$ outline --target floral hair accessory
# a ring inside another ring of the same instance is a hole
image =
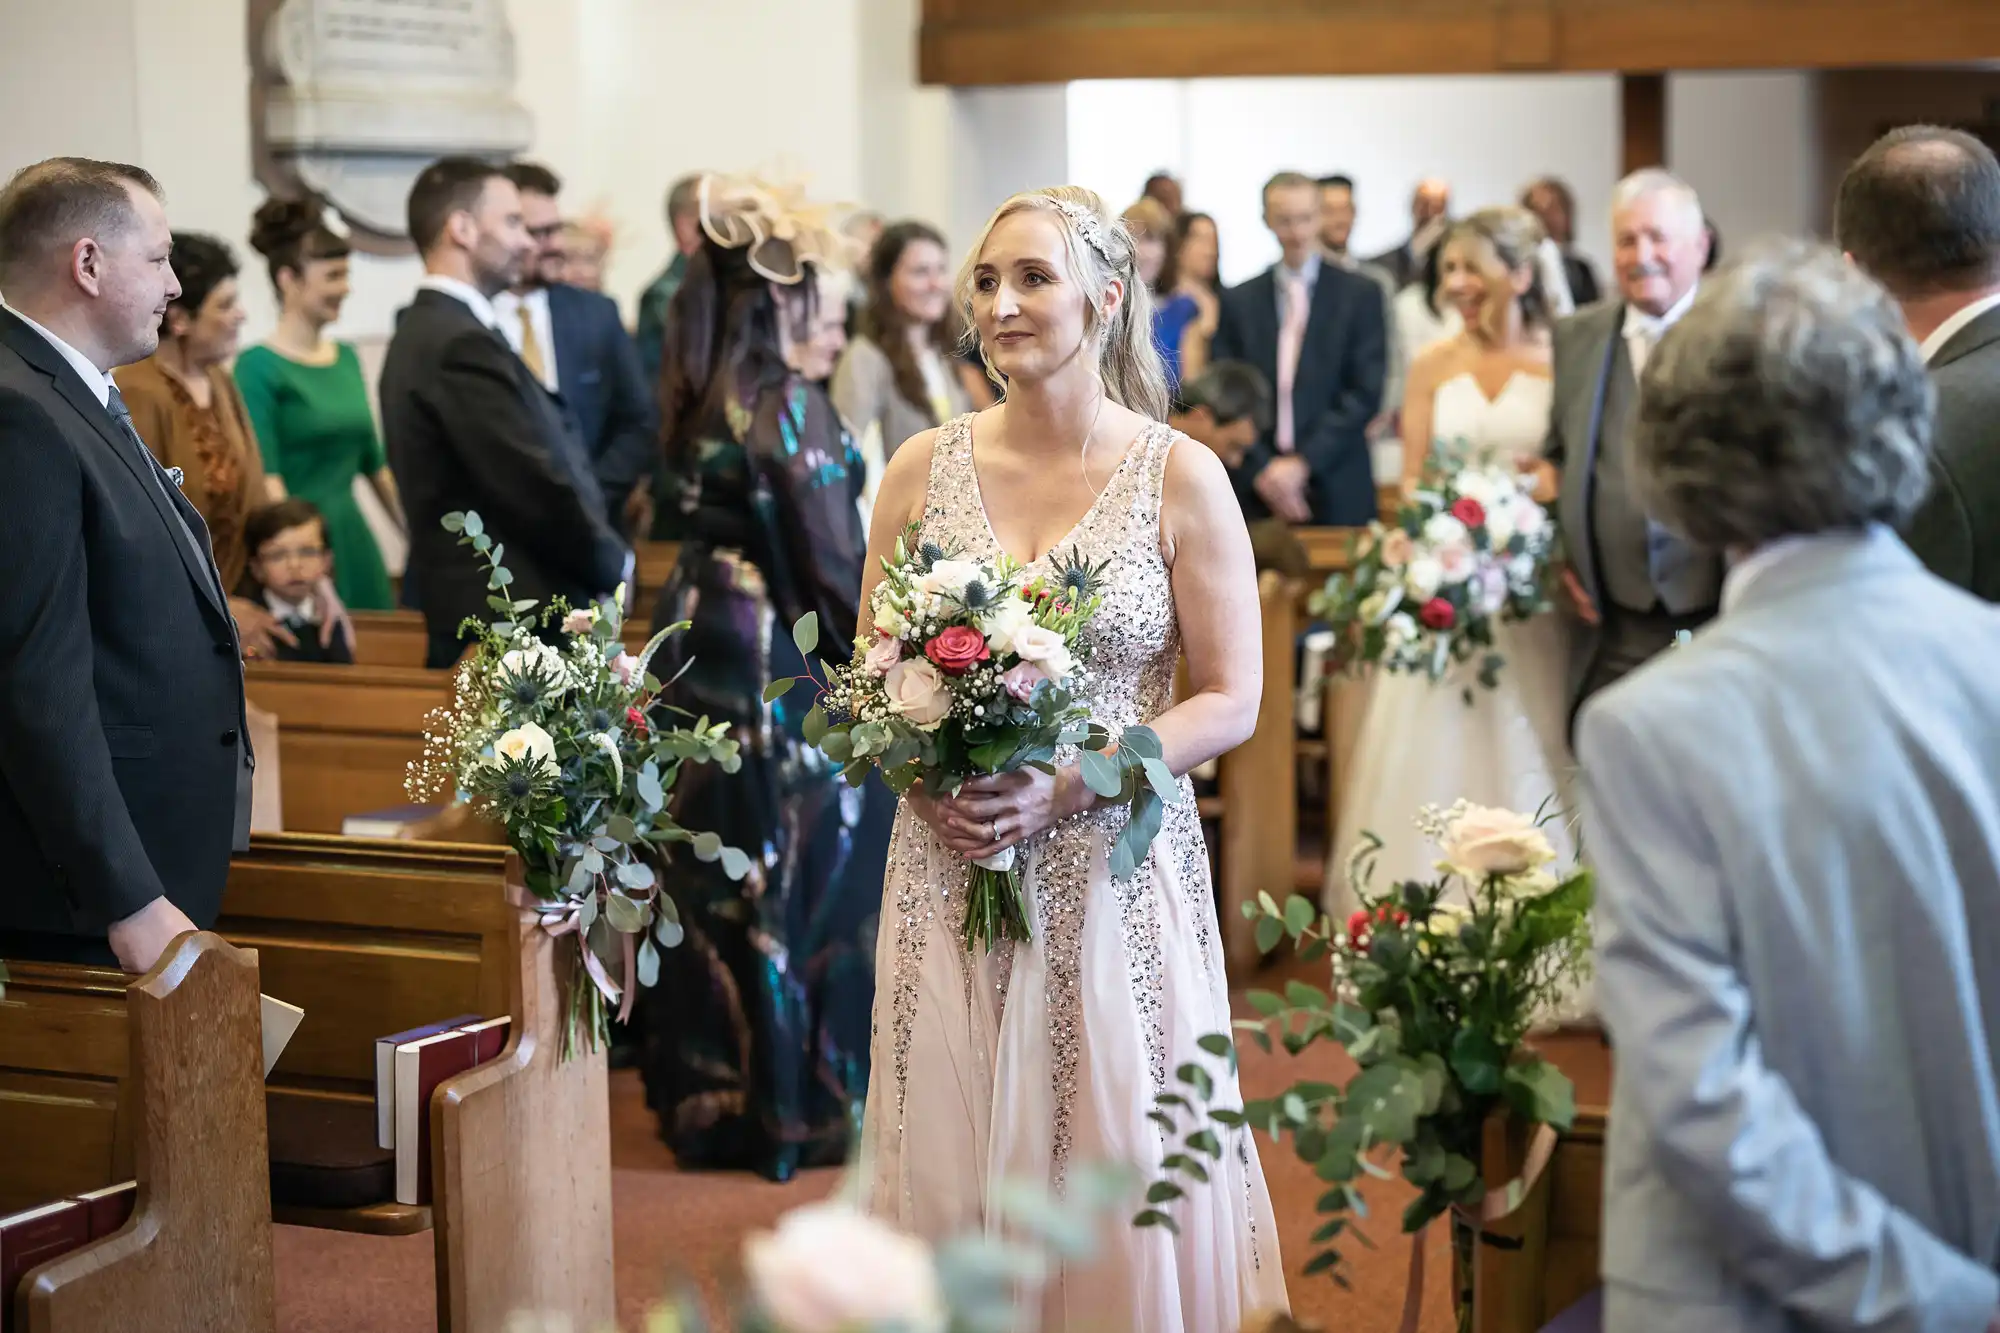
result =
[[[1077,234],[1108,264],[1114,268],[1118,267],[1117,261],[1112,257],[1103,222],[1093,210],[1062,198],[1047,196],[1051,205],[1066,219]]]
[[[720,247],[746,250],[749,267],[768,280],[789,286],[801,282],[808,264],[822,271],[845,266],[849,247],[831,221],[832,208],[807,201],[803,186],[796,183],[773,184],[754,177],[730,177],[713,174],[703,176],[699,188],[700,221],[706,235]]]

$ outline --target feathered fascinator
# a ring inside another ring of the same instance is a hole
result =
[[[735,177],[712,174],[702,177],[699,189],[700,221],[706,235],[720,247],[746,250],[749,267],[769,281],[792,286],[802,280],[808,263],[823,271],[845,266],[851,247],[833,223],[833,208],[811,203],[798,183],[773,183],[752,176]]]

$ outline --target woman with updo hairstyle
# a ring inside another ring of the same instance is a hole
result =
[[[280,309],[278,325],[267,342],[244,350],[235,363],[235,378],[256,431],[266,469],[291,494],[311,502],[324,517],[337,595],[351,610],[393,610],[396,600],[381,550],[355,495],[355,480],[364,476],[396,523],[403,522],[397,490],[373,416],[359,355],[352,345],[327,338],[324,330],[337,319],[349,290],[349,243],[325,225],[323,202],[309,198],[269,200],[256,211],[250,244],[264,256]]]
[[[905,439],[967,411],[972,404],[956,372],[957,321],[952,303],[952,274],[942,235],[922,221],[902,221],[882,229],[867,258],[866,296],[860,308],[858,335],[849,342],[834,373],[830,394],[846,422],[855,431],[867,471],[863,509],[868,510],[889,457]]]
[[[661,395],[666,456],[682,500],[686,536],[653,615],[654,629],[692,622],[662,642],[650,669],[662,681],[661,715],[726,723],[741,746],[741,769],[683,768],[672,794],[676,819],[749,854],[746,877],[733,881],[721,863],[679,858],[665,882],[686,939],[663,953],[658,982],[639,998],[639,1062],[661,1135],[684,1168],[750,1169],[776,1181],[848,1159],[853,1110],[867,1084],[875,931],[894,798],[877,777],[855,790],[802,734],[812,692],[803,687],[767,702],[767,686],[809,672],[791,628],[810,613],[819,631],[810,671],[821,678],[852,649],[863,556],[861,460],[824,386],[845,343],[846,300],[835,266],[847,247],[793,189],[710,175],[697,190],[703,238],[667,311]]]
[[[923,626],[875,626],[868,610],[883,559],[914,524],[917,547],[984,562],[1007,556],[1078,595],[1104,598],[1084,629],[1088,662],[1072,680],[1093,719],[1118,733],[1142,724],[1158,738],[1149,767],[1177,796],[1141,831],[1131,872],[1114,879],[1111,850],[1131,819],[1128,805],[1095,795],[1067,747],[1047,767],[968,781],[955,796],[911,787],[899,812],[882,902],[874,1040],[857,1191],[868,1208],[912,1235],[957,1235],[990,1222],[1002,1183],[1061,1189],[1069,1173],[1095,1161],[1127,1161],[1144,1176],[1160,1171],[1165,1139],[1146,1114],[1180,1068],[1197,1061],[1213,1080],[1216,1105],[1239,1105],[1235,1072],[1197,1047],[1202,1034],[1227,1031],[1231,1016],[1205,845],[1186,774],[1251,735],[1261,690],[1257,581],[1250,542],[1224,467],[1213,451],[1163,425],[1168,399],[1136,237],[1092,191],[1066,185],[1011,197],[988,222],[961,267],[956,294],[1004,401],[913,437],[891,459],[875,506],[862,598],[861,644],[914,668],[930,653]],[[1236,1329],[1250,1312],[1285,1308],[1284,1278],[1268,1193],[1249,1132],[1237,1132],[1173,1209],[1181,1229],[1107,1228],[1099,1256],[1023,1293],[1022,1325],[1056,1333]],[[970,861],[1017,849],[1029,938],[968,950],[963,933]],[[925,689],[922,673],[910,669],[898,698]],[[1189,693],[1176,696],[1176,664],[1185,659]]]
[[[169,306],[161,326],[159,347],[151,357],[115,371],[115,379],[136,431],[164,467],[178,470],[182,492],[201,514],[224,589],[233,592],[243,582],[248,558],[244,527],[251,510],[285,495],[281,485],[267,481],[250,418],[228,368],[246,314],[240,300],[235,257],[222,241],[201,233],[175,232],[172,239],[171,265],[182,290]],[[291,636],[259,601],[231,595],[229,601],[246,657],[270,658]]]
[[[1412,825],[1413,814],[1428,804],[1447,809],[1456,800],[1525,812],[1569,808],[1572,764],[1567,745],[1568,627],[1551,611],[1521,622],[1497,624],[1491,651],[1475,652],[1434,683],[1423,673],[1378,674],[1371,685],[1327,873],[1327,907],[1341,919],[1359,905],[1345,853],[1369,833],[1382,840],[1371,872],[1374,886],[1434,878],[1435,848]],[[1568,301],[1560,260],[1534,216],[1518,206],[1484,209],[1452,225],[1437,247],[1440,303],[1459,317],[1460,332],[1423,350],[1408,370],[1402,417],[1406,493],[1472,466],[1509,469],[1532,481],[1536,500],[1486,517],[1515,531],[1550,525],[1557,477],[1544,452],[1552,403],[1551,322]],[[1569,864],[1574,846],[1569,819],[1557,816],[1543,827],[1561,865]],[[1390,617],[1390,634],[1415,633],[1415,605]],[[1575,1017],[1589,1002],[1577,995],[1555,1017]],[[1490,654],[1501,658],[1490,687],[1482,679]],[[1505,584],[1478,595],[1504,598]]]

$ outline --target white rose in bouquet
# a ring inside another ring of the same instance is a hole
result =
[[[1530,816],[1509,810],[1468,804],[1453,817],[1438,841],[1447,866],[1468,880],[1483,880],[1491,875],[1511,876],[1534,870],[1556,858],[1548,839]]]
[[[843,1333],[847,1330],[892,1326],[910,1333],[944,1333],[948,1313],[932,1254],[923,1240],[894,1230],[844,1203],[833,1201],[798,1208],[780,1217],[776,1231],[752,1234],[744,1243],[744,1269],[757,1307],[781,1333]]]
[[[1020,597],[1011,593],[999,600],[982,615],[980,624],[987,638],[989,650],[996,658],[1013,651],[1014,638],[1019,631],[1031,624],[1032,611],[1028,604]]]
[[[982,574],[981,567],[975,563],[949,559],[941,559],[934,562],[930,571],[918,581],[917,587],[925,593],[940,596],[949,595],[955,598],[961,596],[968,585]]]
[[[1470,548],[1470,535],[1464,523],[1449,513],[1434,514],[1423,526],[1423,541],[1435,550],[1457,547]]]
[[[1403,589],[1398,585],[1393,584],[1380,588],[1362,601],[1358,610],[1362,622],[1369,626],[1381,625],[1399,606],[1403,598]]]
[[[1418,627],[1414,618],[1405,612],[1398,611],[1388,618],[1385,628],[1385,640],[1388,647],[1393,650],[1403,647],[1415,641],[1418,636]]]
[[[951,705],[950,692],[936,666],[925,658],[897,661],[884,675],[884,687],[890,709],[919,727],[928,730],[940,724],[949,713]]]
[[[1454,545],[1440,548],[1437,557],[1443,585],[1453,586],[1463,583],[1474,575],[1479,561],[1470,545]]]
[[[507,651],[500,659],[498,671],[502,678],[519,680],[534,677],[553,683],[558,692],[566,685],[568,675],[562,655],[550,645],[535,640],[527,645]]]
[[[1051,679],[1060,680],[1070,675],[1075,668],[1075,662],[1064,638],[1060,633],[1042,626],[1028,625],[1015,634],[1012,645],[1012,652],[1024,661],[1032,662],[1041,667]]]
[[[1485,509],[1485,528],[1488,536],[1490,548],[1495,551],[1502,551],[1516,533],[1514,506],[1510,503],[1501,503]]]
[[[560,771],[555,756],[555,742],[547,731],[535,723],[525,723],[519,727],[504,733],[494,744],[497,760],[522,762],[537,761],[542,769],[552,775]]]
[[[1443,572],[1438,558],[1432,555],[1420,555],[1410,561],[1404,572],[1404,586],[1409,597],[1418,602],[1424,602],[1434,597],[1443,579]]]
[[[1513,530],[1526,538],[1533,540],[1544,532],[1549,522],[1547,512],[1542,505],[1526,495],[1518,495],[1507,508]]]

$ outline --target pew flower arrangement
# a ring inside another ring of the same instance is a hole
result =
[[[1392,672],[1422,672],[1436,683],[1456,664],[1479,658],[1477,681],[1493,689],[1505,660],[1495,649],[1494,626],[1549,611],[1548,574],[1556,543],[1556,531],[1544,507],[1533,498],[1533,479],[1510,468],[1481,463],[1448,471],[1433,457],[1416,492],[1401,506],[1393,525],[1375,521],[1358,537],[1349,569],[1331,574],[1309,608],[1326,619],[1337,640],[1335,665],[1348,669],[1369,662]],[[1474,698],[1468,685],[1463,692],[1467,704]]]
[[[719,861],[733,879],[748,873],[748,857],[712,833],[684,830],[668,812],[669,795],[683,763],[714,763],[733,773],[740,764],[737,745],[724,724],[658,725],[649,711],[661,686],[647,668],[662,639],[685,626],[662,629],[636,658],[622,649],[623,591],[587,609],[511,597],[512,574],[476,512],[447,514],[442,522],[488,566],[492,622],[465,621],[475,649],[458,669],[454,702],[427,718],[425,755],[412,764],[406,786],[414,800],[455,794],[501,825],[522,866],[525,887],[545,931],[575,940],[574,964],[559,973],[566,1013],[564,1055],[606,1043],[611,1008],[628,1017],[638,988],[657,981],[660,949],[677,946],[683,933],[676,909],[659,882],[670,848],[683,843],[702,861]],[[559,627],[556,645],[540,636]]]
[[[1295,980],[1282,993],[1251,991],[1247,998],[1261,1017],[1234,1025],[1267,1052],[1275,1035],[1294,1056],[1324,1038],[1338,1042],[1359,1067],[1344,1086],[1306,1080],[1240,1109],[1210,1106],[1213,1080],[1199,1064],[1180,1067],[1181,1089],[1159,1096],[1153,1118],[1172,1135],[1194,1123],[1185,1147],[1165,1157],[1166,1177],[1152,1184],[1139,1225],[1174,1226],[1167,1209],[1183,1193],[1178,1177],[1205,1178],[1202,1155],[1214,1156],[1215,1125],[1266,1131],[1275,1143],[1286,1136],[1327,1186],[1317,1208],[1327,1219],[1312,1238],[1318,1251],[1304,1269],[1346,1285],[1336,1241],[1364,1211],[1355,1183],[1362,1173],[1388,1179],[1387,1160],[1420,1192],[1402,1216],[1402,1230],[1415,1236],[1437,1217],[1452,1214],[1462,1279],[1470,1276],[1471,1225],[1488,1194],[1479,1166],[1483,1126],[1495,1114],[1565,1130],[1576,1112],[1569,1078],[1523,1043],[1532,1025],[1559,1006],[1587,976],[1592,879],[1589,871],[1554,872],[1554,852],[1533,817],[1459,803],[1448,810],[1426,807],[1417,821],[1443,852],[1433,882],[1403,882],[1376,893],[1368,884],[1379,839],[1365,835],[1349,866],[1362,906],[1338,926],[1305,897],[1293,896],[1281,909],[1268,893],[1243,906],[1266,953],[1288,937],[1307,961],[1329,960],[1332,993]],[[1233,1062],[1235,1046],[1220,1033],[1201,1038],[1202,1049]]]
[[[1078,746],[1083,779],[1098,796],[1128,803],[1132,815],[1110,852],[1113,876],[1126,879],[1144,858],[1165,817],[1163,803],[1183,798],[1151,729],[1127,726],[1117,738],[1091,718],[1076,689],[1090,649],[1082,631],[1101,606],[1105,570],[1074,551],[1054,558],[1052,574],[1034,577],[1004,554],[980,563],[933,543],[921,543],[912,524],[883,563],[884,574],[871,599],[873,631],[858,638],[848,665],[832,670],[804,723],[804,736],[858,786],[873,765],[898,794],[920,781],[932,793],[951,794],[972,778],[1035,767],[1051,772],[1059,747]],[[1014,847],[973,863],[962,935],[968,949],[990,949],[1000,939],[1028,940],[1030,933]],[[802,655],[817,645],[817,621],[809,614],[793,630]],[[779,698],[797,682],[789,678],[772,683],[767,699]]]

